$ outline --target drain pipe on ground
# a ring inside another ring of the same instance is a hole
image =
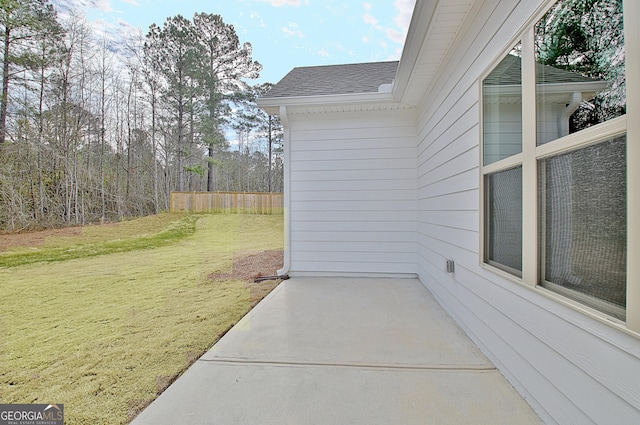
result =
[[[290,279],[288,275],[276,275],[274,276],[264,276],[256,278],[254,281],[256,283],[273,280],[286,280]]]

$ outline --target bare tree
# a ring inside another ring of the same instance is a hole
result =
[[[3,123],[0,156],[0,231],[114,220],[134,215],[144,215],[168,209],[171,190],[212,190],[257,191],[278,190],[282,180],[277,121],[260,111],[252,101],[262,88],[250,89],[245,80],[257,77],[261,66],[251,59],[251,45],[240,43],[234,29],[217,15],[199,14],[191,21],[179,16],[167,19],[162,28],[152,25],[147,35],[127,44],[95,34],[79,15],[72,14],[59,21],[45,0],[6,0],[0,3],[0,24],[3,30],[3,95],[0,111]],[[30,21],[25,11],[46,14],[47,27]],[[229,141],[234,131],[239,134],[240,147]]]
[[[25,68],[30,68],[39,55],[33,49],[33,42],[46,34],[47,30],[56,26],[56,18],[51,5],[47,4],[46,0],[5,0],[0,3],[0,21],[2,41],[2,91],[0,97],[0,144],[5,143],[7,130],[6,130],[9,99],[9,93],[10,81]]]

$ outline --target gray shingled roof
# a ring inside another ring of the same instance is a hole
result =
[[[488,77],[484,81],[485,85],[521,85],[521,59],[513,55],[507,55],[494,69]],[[536,63],[537,83],[541,84],[564,83],[591,83],[599,81],[584,76],[574,72],[568,71],[550,66]]]
[[[290,72],[266,94],[263,98],[277,98],[307,96],[371,93],[378,92],[379,85],[392,83],[395,77],[399,61],[392,62],[382,62],[325,66],[303,67],[295,68]]]

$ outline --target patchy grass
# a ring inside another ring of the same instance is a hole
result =
[[[193,218],[178,216],[152,231],[140,232],[134,222],[122,223],[129,228],[115,238],[116,231],[100,235],[99,225],[89,233],[71,237],[79,251],[87,254],[69,259],[47,260],[0,269],[0,403],[64,403],[66,424],[124,424],[182,372],[251,308],[251,287],[241,280],[210,279],[211,274],[232,272],[234,254],[283,249],[282,216],[222,215],[204,215]],[[42,253],[75,246],[68,240],[50,240],[36,251]],[[166,241],[159,236],[173,228],[193,226],[194,231]],[[110,248],[97,254],[86,246]],[[128,249],[112,248],[112,243]],[[8,254],[19,255],[23,249]],[[148,245],[139,240],[154,241]]]

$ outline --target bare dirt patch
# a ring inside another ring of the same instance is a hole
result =
[[[209,275],[210,281],[229,280],[242,280],[250,290],[250,298],[251,306],[253,307],[282,281],[282,279],[265,280],[260,282],[254,282],[257,278],[277,275],[277,270],[282,269],[284,255],[282,250],[269,250],[256,253],[238,253],[234,255],[232,270],[230,273],[214,273]]]
[[[83,226],[78,225],[74,226],[41,230],[12,233],[0,233],[0,252],[6,251],[13,248],[38,247],[44,245],[48,239],[57,238],[65,238],[83,235],[83,231],[88,227],[100,226],[100,228],[107,229],[116,227],[121,225],[120,221],[111,223],[97,224],[91,224]]]
[[[82,234],[82,227],[77,226],[75,227],[71,227],[19,233],[0,234],[0,252],[5,251],[11,248],[18,248],[42,246],[48,238],[55,237],[59,237],[78,236]]]

